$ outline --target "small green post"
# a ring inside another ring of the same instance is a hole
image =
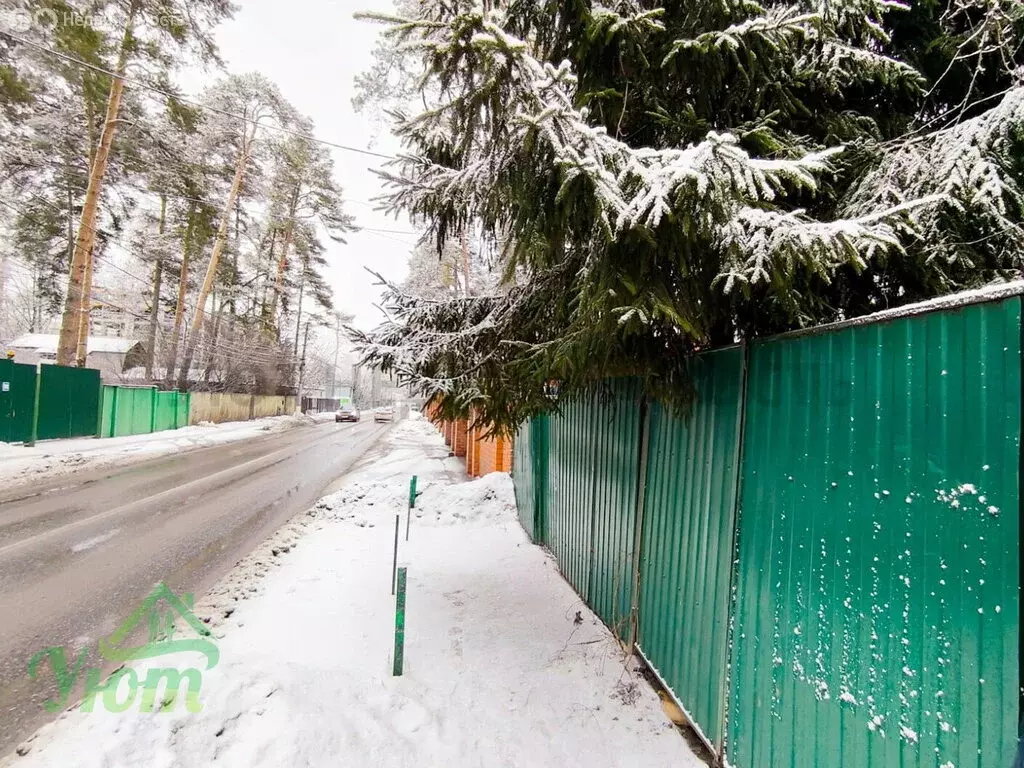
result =
[[[35,381],[35,388],[32,427],[30,440],[26,445],[30,447],[34,446],[38,438],[38,430],[40,411],[41,375],[41,366],[37,365]]]
[[[393,676],[402,676],[404,664],[404,645],[405,623],[407,569],[403,567],[398,570],[398,579],[396,603],[394,660],[393,665]]]
[[[407,509],[406,541],[408,541],[409,537],[411,518],[411,510],[415,505],[417,481],[417,476],[413,475],[410,482],[409,503]]]
[[[400,522],[400,514],[396,514],[395,525],[394,547],[392,577],[392,595],[396,594],[396,577],[398,569],[397,564],[397,556],[399,540]]]

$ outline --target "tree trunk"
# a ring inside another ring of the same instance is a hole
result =
[[[300,278],[300,287],[297,305],[297,317],[295,333],[294,346],[295,353],[298,354],[298,348],[302,315],[302,305],[304,294],[304,285],[305,281],[304,276]]]
[[[243,133],[243,140],[239,150],[234,177],[219,226],[207,271],[196,304],[189,337],[187,341],[178,380],[178,389],[183,389],[187,386],[189,370],[200,335],[206,302],[212,289],[220,259],[226,244],[231,215],[241,186],[245,168],[249,158],[251,145],[255,138],[255,125],[251,134]]]
[[[467,239],[464,231],[461,236],[461,242],[465,291],[466,297],[470,296],[472,292],[470,280],[470,257]]]
[[[88,339],[90,331],[91,303],[94,263],[91,252],[86,264],[83,286],[82,304],[79,314],[79,322],[75,350],[75,360],[77,367],[86,368],[88,349]]]
[[[268,314],[267,309],[267,294],[270,277],[270,272],[271,266],[274,262],[274,250],[277,234],[277,228],[272,228],[270,235],[270,239],[266,275],[262,288],[260,302],[260,315],[262,323],[265,329],[269,330]]]
[[[146,377],[149,382],[153,380],[156,357],[157,328],[159,323],[160,303],[163,267],[163,257],[162,242],[158,246],[155,264],[154,285],[152,299],[152,303],[148,341],[148,351],[146,371]],[[165,230],[166,210],[166,196],[161,194],[161,204],[158,228],[158,235],[161,240]]]
[[[116,72],[111,84],[101,141],[91,166],[89,181],[78,231],[75,249],[69,271],[69,281],[57,351],[57,364],[70,365],[77,355],[81,333],[82,315],[87,309],[90,299],[85,285],[94,246],[98,206],[116,127],[124,85],[123,77],[131,49],[133,25],[137,9],[136,2],[131,2],[121,43]]]
[[[187,294],[188,274],[190,251],[196,213],[196,203],[191,203],[185,234],[177,298],[170,350],[167,358],[165,374],[167,388],[169,389],[172,383],[177,362],[177,356],[183,321],[185,299]]]
[[[283,287],[284,276],[287,265],[288,251],[293,239],[295,217],[301,188],[297,185],[294,191],[289,208],[284,240],[280,257],[278,263],[274,291],[269,318],[270,322],[276,325],[276,314]]]
[[[212,332],[210,351],[208,355],[204,373],[204,380],[209,383],[215,366],[220,328],[225,307],[229,305],[229,302],[221,302],[217,307]],[[214,296],[214,304],[216,304],[216,297]]]

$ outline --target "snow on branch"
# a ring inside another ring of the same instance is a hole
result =
[[[389,199],[390,207],[430,218],[440,213],[478,219],[491,227],[508,223],[516,214],[516,205],[508,196],[509,186],[526,173],[539,180],[557,173],[558,193],[545,204],[552,209],[570,196],[585,195],[602,230],[614,241],[637,229],[654,231],[667,219],[685,219],[699,237],[755,259],[767,270],[768,262],[761,258],[768,218],[753,226],[750,209],[763,209],[796,190],[816,192],[820,174],[830,171],[830,161],[839,149],[771,160],[752,158],[731,132],[709,132],[702,141],[683,148],[632,147],[589,122],[587,110],[575,107],[577,79],[570,62],[538,61],[527,42],[507,32],[502,10],[455,18],[446,30],[431,24],[420,31],[418,40],[439,71],[447,72],[439,105],[399,124],[398,133],[419,152],[401,157],[398,171],[384,176],[394,189]],[[815,255],[829,254],[828,263],[849,261],[850,246],[861,248],[868,259],[882,245],[891,246],[893,225],[873,211],[872,216],[853,223],[838,222],[794,228],[799,216],[782,213],[767,214],[788,233],[782,238],[792,249],[806,243]],[[775,25],[807,28],[815,18],[789,10],[775,18]],[[761,279],[762,269],[751,269],[749,279]]]
[[[920,210],[917,225],[923,232],[935,233],[930,242],[932,256],[941,256],[952,263],[964,254],[955,242],[941,236],[950,220],[970,220],[975,228],[984,227],[990,236],[1009,238],[1018,250],[1024,249],[1024,233],[1017,222],[1024,207],[1024,194],[1013,174],[1022,146],[1024,127],[1024,86],[1008,92],[999,105],[979,116],[921,138],[903,141],[887,152],[878,165],[852,192],[846,203],[845,214],[856,218],[880,209],[931,196],[939,198],[942,204]]]
[[[658,8],[648,10],[643,8],[634,0],[619,0],[612,8],[596,2],[591,11],[591,16],[599,28],[603,29],[608,36],[614,36],[625,30],[635,33],[643,34],[664,31],[664,26],[659,19],[664,13],[664,9]]]
[[[771,48],[776,49],[786,47],[796,39],[807,37],[821,21],[820,13],[804,13],[799,6],[778,6],[770,9],[763,15],[732,24],[725,29],[706,32],[694,38],[675,40],[664,59],[663,64],[668,64],[683,50],[705,53],[717,49],[735,51],[755,39]]]

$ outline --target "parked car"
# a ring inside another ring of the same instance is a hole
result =
[[[340,410],[336,412],[335,423],[344,422],[358,422],[360,419],[360,414],[357,408],[349,404],[345,404]]]
[[[390,406],[385,407],[381,407],[374,410],[374,422],[390,422],[394,420],[394,408]]]

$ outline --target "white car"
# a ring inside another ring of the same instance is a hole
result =
[[[390,406],[385,407],[381,407],[374,410],[374,422],[392,422],[394,419],[394,408]]]

